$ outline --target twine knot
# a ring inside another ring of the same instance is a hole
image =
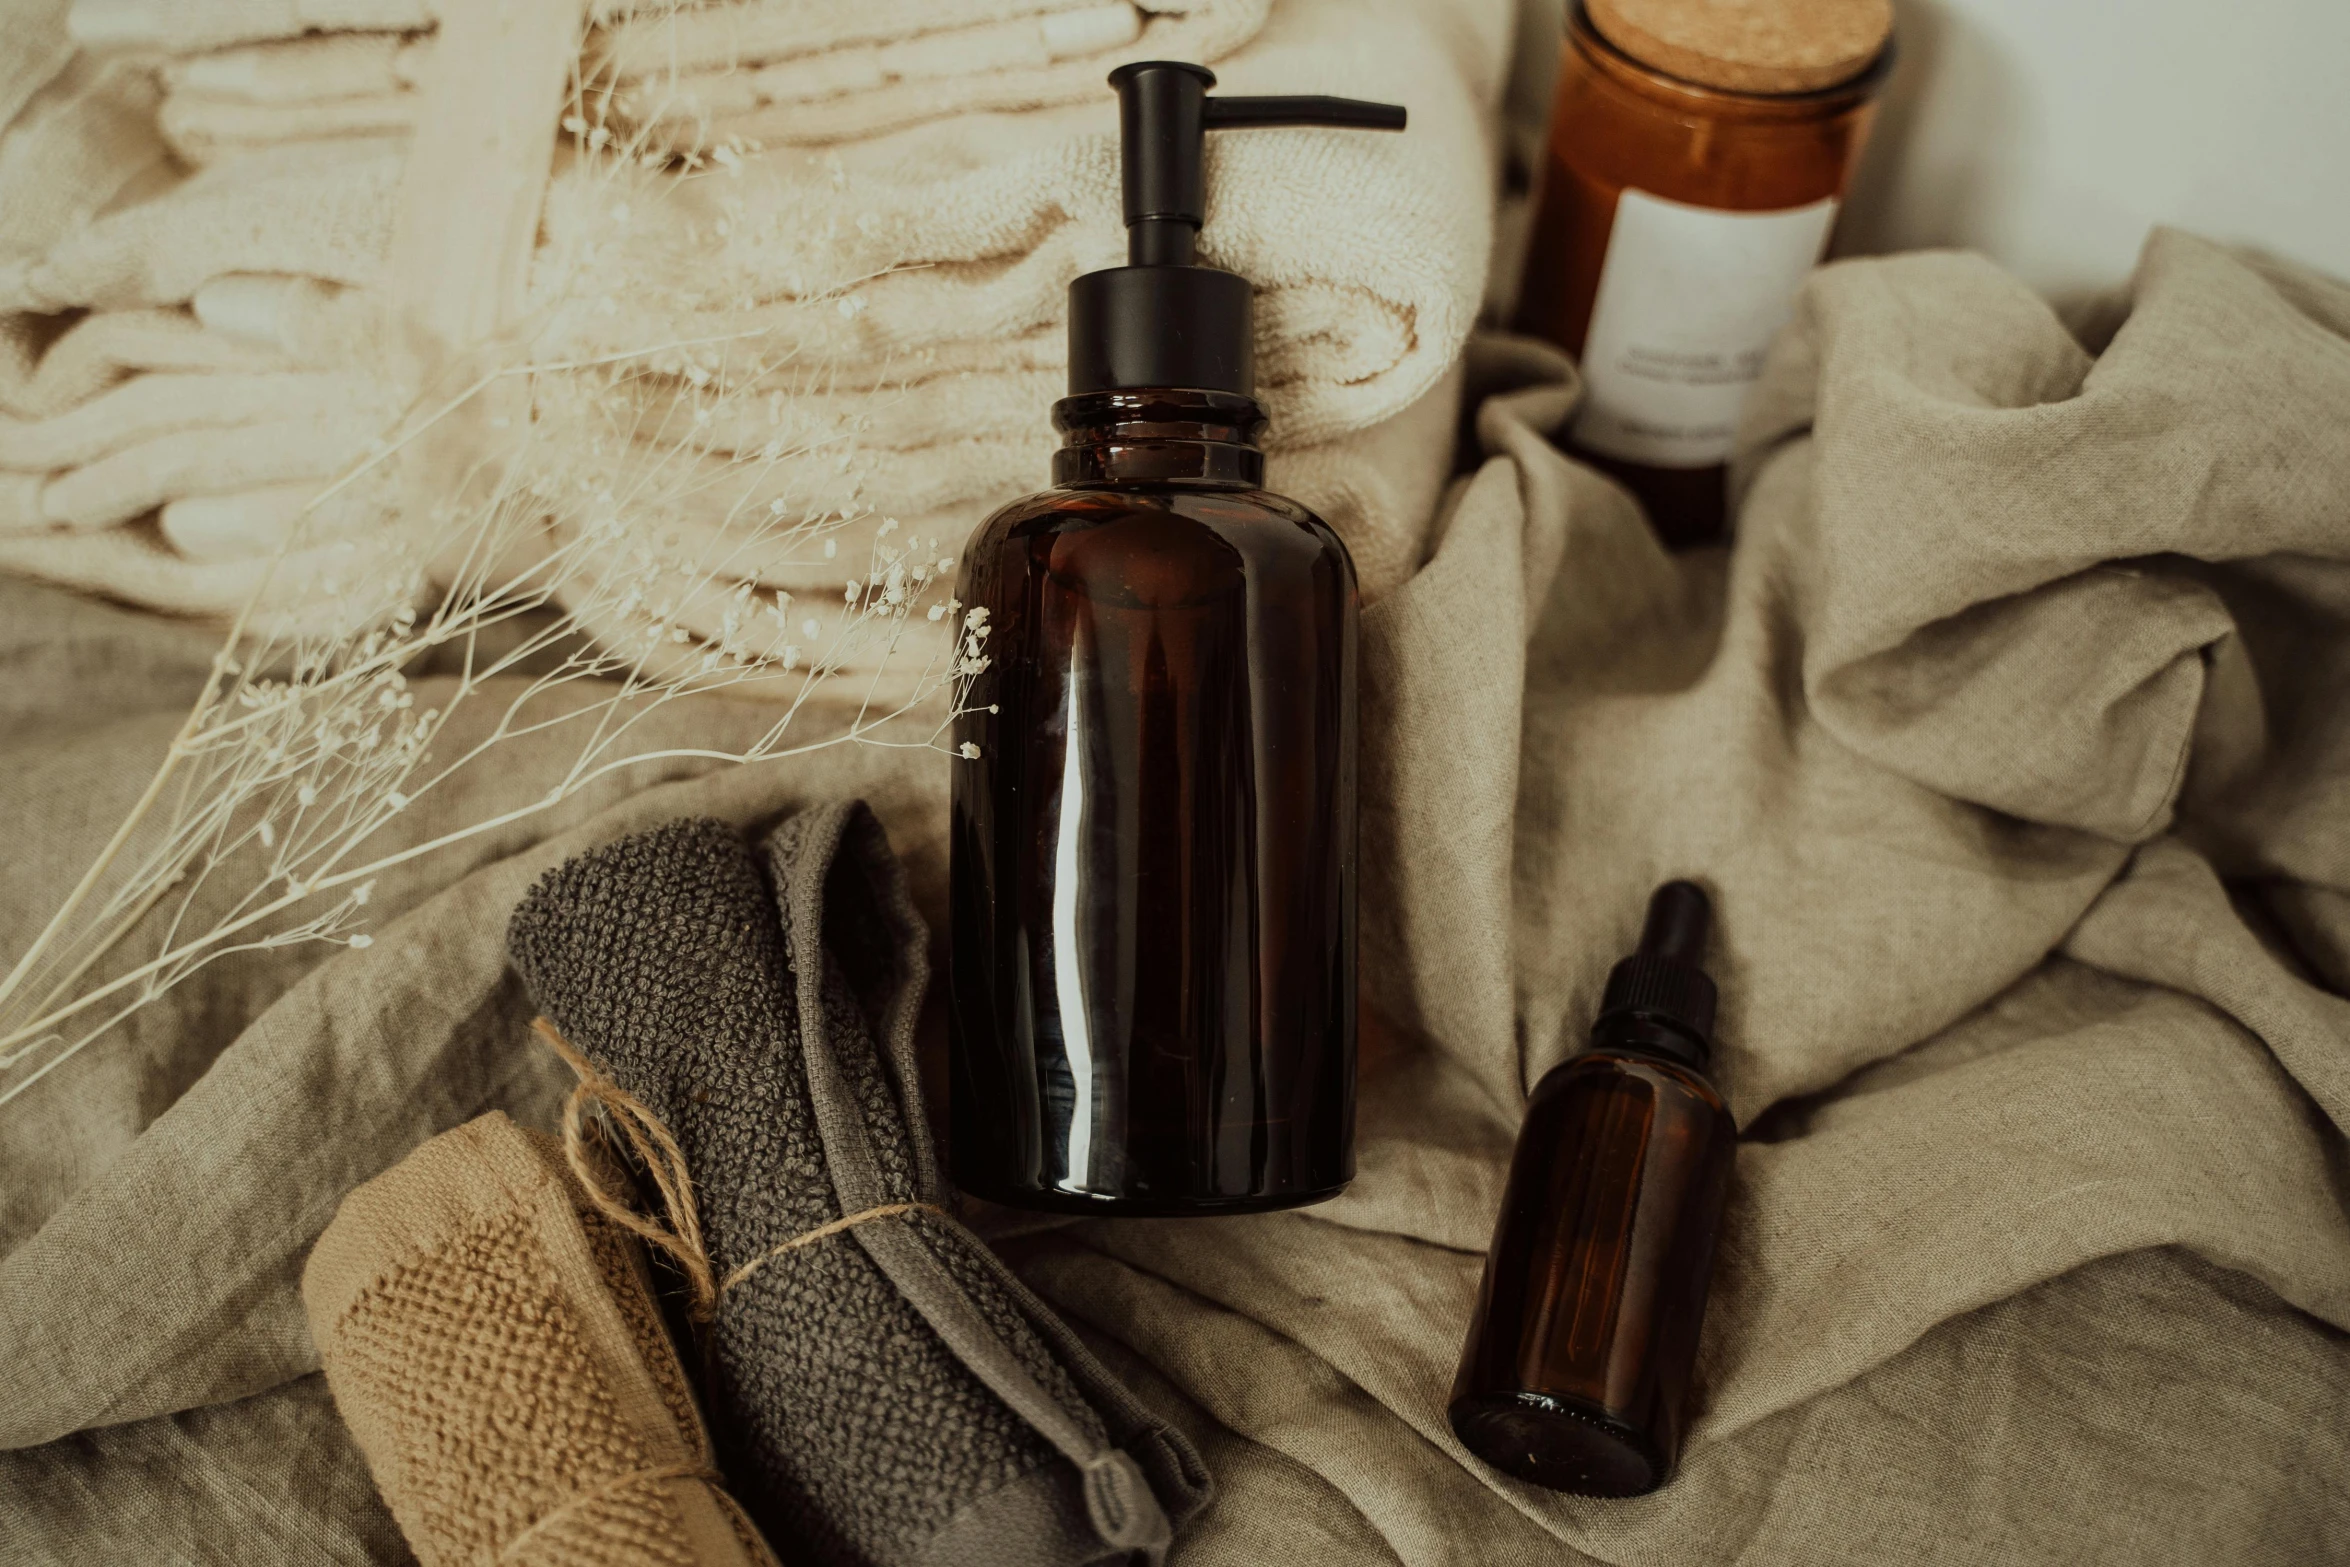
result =
[[[776,1258],[874,1220],[923,1212],[946,1216],[943,1209],[926,1201],[882,1204],[839,1217],[755,1255],[721,1278],[717,1277],[703,1237],[691,1175],[673,1135],[647,1105],[598,1070],[547,1018],[541,1015],[530,1026],[573,1071],[578,1080],[564,1104],[561,1140],[567,1164],[599,1213],[672,1259],[687,1283],[689,1315],[698,1326],[711,1322],[721,1296]],[[616,1129],[659,1193],[667,1222],[642,1214],[607,1185],[604,1170],[587,1147],[587,1115],[590,1104],[601,1108],[606,1124]]]

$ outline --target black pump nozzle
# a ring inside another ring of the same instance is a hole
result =
[[[1134,62],[1113,71],[1107,80],[1120,94],[1124,214],[1129,233],[1129,265],[1192,266],[1194,240],[1204,221],[1204,133],[1210,129],[1311,125],[1401,131],[1407,122],[1403,107],[1325,96],[1207,97],[1217,78],[1205,67],[1183,62]]]
[[[1694,1045],[1694,1065],[1703,1066],[1711,1048],[1711,1035],[1716,1009],[1716,988],[1702,965],[1711,922],[1710,902],[1702,889],[1686,880],[1662,884],[1652,895],[1638,949],[1615,965],[1610,974],[1594,1032],[1612,1023],[1635,1018],[1662,1025]]]
[[[1195,241],[1205,218],[1204,135],[1210,129],[1313,125],[1401,131],[1407,119],[1403,107],[1327,96],[1209,97],[1217,78],[1203,66],[1177,61],[1143,61],[1121,66],[1107,78],[1120,95],[1124,213],[1129,245],[1129,266],[1080,276],[1070,284],[1070,395],[1107,390],[1177,387],[1253,395],[1252,300],[1245,279],[1194,263]]]

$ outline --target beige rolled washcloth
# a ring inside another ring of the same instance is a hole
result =
[[[770,1567],[776,1561],[724,1489],[685,1374],[660,1322],[638,1243],[594,1210],[567,1170],[555,1142],[494,1112],[440,1135],[346,1197],[303,1270],[302,1296],[336,1406],[363,1452],[384,1499],[424,1567],[497,1561],[555,1567]]]

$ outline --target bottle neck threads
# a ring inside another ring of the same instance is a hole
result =
[[[1053,406],[1053,421],[1064,441],[1053,459],[1052,480],[1059,487],[1113,484],[1174,483],[1259,488],[1264,484],[1264,454],[1256,443],[1267,421],[1255,399],[1232,392],[1168,388],[1092,392],[1062,399]]]

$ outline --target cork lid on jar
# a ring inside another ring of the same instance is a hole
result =
[[[1890,0],[1585,0],[1589,23],[1608,43],[1650,68],[1702,86],[1759,94],[1789,94],[1829,89],[1860,74],[1882,51],[1894,23]]]

